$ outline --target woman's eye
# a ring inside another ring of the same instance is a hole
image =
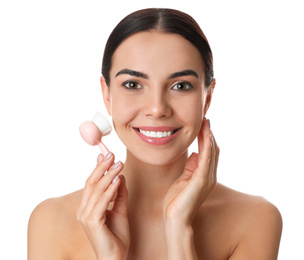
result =
[[[130,81],[123,83],[123,86],[127,88],[127,89],[134,90],[140,89],[143,87],[137,82],[133,81]]]
[[[192,89],[193,87],[190,83],[184,82],[180,82],[176,84],[171,88],[174,90],[183,91],[187,91]]]

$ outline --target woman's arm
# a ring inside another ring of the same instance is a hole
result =
[[[191,259],[191,260],[198,259],[194,245],[193,234],[193,230],[191,226],[184,226],[183,224],[179,223],[174,223],[174,221],[170,222],[167,222],[165,226],[166,230],[165,230],[167,245],[167,253],[168,259],[172,259],[176,260]]]
[[[163,209],[165,228],[165,232],[167,244],[168,259],[187,259],[189,260],[198,258],[194,247],[193,232],[191,225],[194,218],[198,210],[215,186],[217,178],[216,176],[219,152],[219,149],[216,143],[210,128],[210,123],[204,118],[201,129],[198,135],[199,154],[193,153],[187,160],[183,174],[173,184],[168,191],[163,203]]]

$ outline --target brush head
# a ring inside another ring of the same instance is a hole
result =
[[[100,113],[98,111],[93,118],[92,121],[98,128],[103,136],[110,134],[110,133],[112,129],[110,122]]]
[[[96,113],[92,120],[93,121],[87,121],[81,124],[79,128],[80,133],[83,139],[89,144],[95,146],[93,145],[98,145],[101,141],[102,136],[104,136],[110,133],[112,129],[112,128],[109,122],[104,116],[99,113]]]

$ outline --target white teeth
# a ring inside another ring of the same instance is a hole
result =
[[[149,137],[157,138],[161,138],[166,137],[171,135],[173,133],[170,131],[166,131],[162,132],[158,131],[159,132],[151,131],[147,131],[139,129],[140,133],[141,133],[146,136]]]

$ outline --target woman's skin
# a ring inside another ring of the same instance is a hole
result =
[[[156,32],[140,32],[129,37],[118,47],[113,56],[109,87],[102,76],[101,83],[104,101],[108,112],[112,117],[116,132],[127,148],[126,163],[115,162],[115,156],[111,153],[105,156],[99,156],[97,166],[87,181],[84,189],[60,198],[49,199],[38,205],[32,214],[29,222],[28,243],[28,259],[174,259],[233,259],[252,259],[267,260],[276,259],[281,235],[282,225],[281,217],[276,207],[260,197],[252,196],[237,192],[217,183],[216,175],[219,153],[219,149],[210,128],[210,122],[205,117],[209,107],[215,85],[215,79],[209,88],[205,87],[204,65],[196,47],[179,35]],[[138,129],[147,130],[146,127],[166,127],[158,131],[179,129],[167,143],[149,143],[149,139],[142,136]],[[187,149],[197,136],[199,154],[195,153],[188,157]]]

